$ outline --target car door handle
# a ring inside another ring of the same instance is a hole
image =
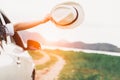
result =
[[[17,57],[17,61],[16,62],[19,68],[21,66],[21,62],[20,57]]]

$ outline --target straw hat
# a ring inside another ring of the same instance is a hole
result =
[[[55,24],[57,27],[64,28],[73,28],[79,26],[83,21],[84,17],[84,13],[82,7],[80,6],[81,5],[75,2],[65,2],[60,4],[59,4],[54,7],[51,12],[52,20]]]

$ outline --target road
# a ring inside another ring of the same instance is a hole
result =
[[[37,65],[39,65],[42,64],[40,65],[44,64],[50,60],[50,59],[49,55],[45,52],[44,51],[40,51],[40,55],[41,54],[44,56],[42,58],[38,60],[34,60],[34,63]]]
[[[65,64],[65,60],[61,57],[55,54],[51,53],[52,55],[53,56],[57,58],[57,62],[55,64],[48,68],[49,67],[42,69],[44,70],[38,70],[36,73],[36,80],[53,80],[57,79],[57,77],[64,66]],[[45,57],[46,57],[46,58],[46,59],[44,58],[44,59],[40,59],[39,61],[36,61],[36,64],[39,64],[40,63],[41,65],[40,61],[43,61],[45,62],[41,64],[43,64],[50,60],[51,59],[47,59],[49,58],[47,57],[48,55],[46,52],[42,51],[42,54],[45,55],[44,57]]]

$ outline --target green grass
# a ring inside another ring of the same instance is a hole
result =
[[[33,60],[37,60],[43,57],[43,56],[40,52],[40,50],[28,50],[29,54],[32,56]]]
[[[57,80],[120,80],[120,57],[106,55],[100,54],[89,54],[82,52],[65,51],[58,50],[51,50],[51,52],[53,52],[61,56],[65,59],[67,64],[65,66],[61,72]]]
[[[36,65],[36,70],[38,70],[50,67],[51,66],[57,61],[57,58],[52,55],[51,52],[46,51],[46,52],[50,57],[50,61],[49,61],[44,64]],[[28,51],[31,56],[32,56],[33,60],[38,60],[44,56],[40,53],[40,50],[30,50]]]
[[[36,69],[39,70],[46,68],[48,68],[54,64],[57,60],[58,59],[50,54],[52,53],[47,53],[50,57],[50,61],[47,62],[47,63],[40,65],[36,65]]]

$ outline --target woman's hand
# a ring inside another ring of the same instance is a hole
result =
[[[43,23],[47,22],[52,19],[51,15],[49,14],[48,13],[44,19],[43,18]]]

